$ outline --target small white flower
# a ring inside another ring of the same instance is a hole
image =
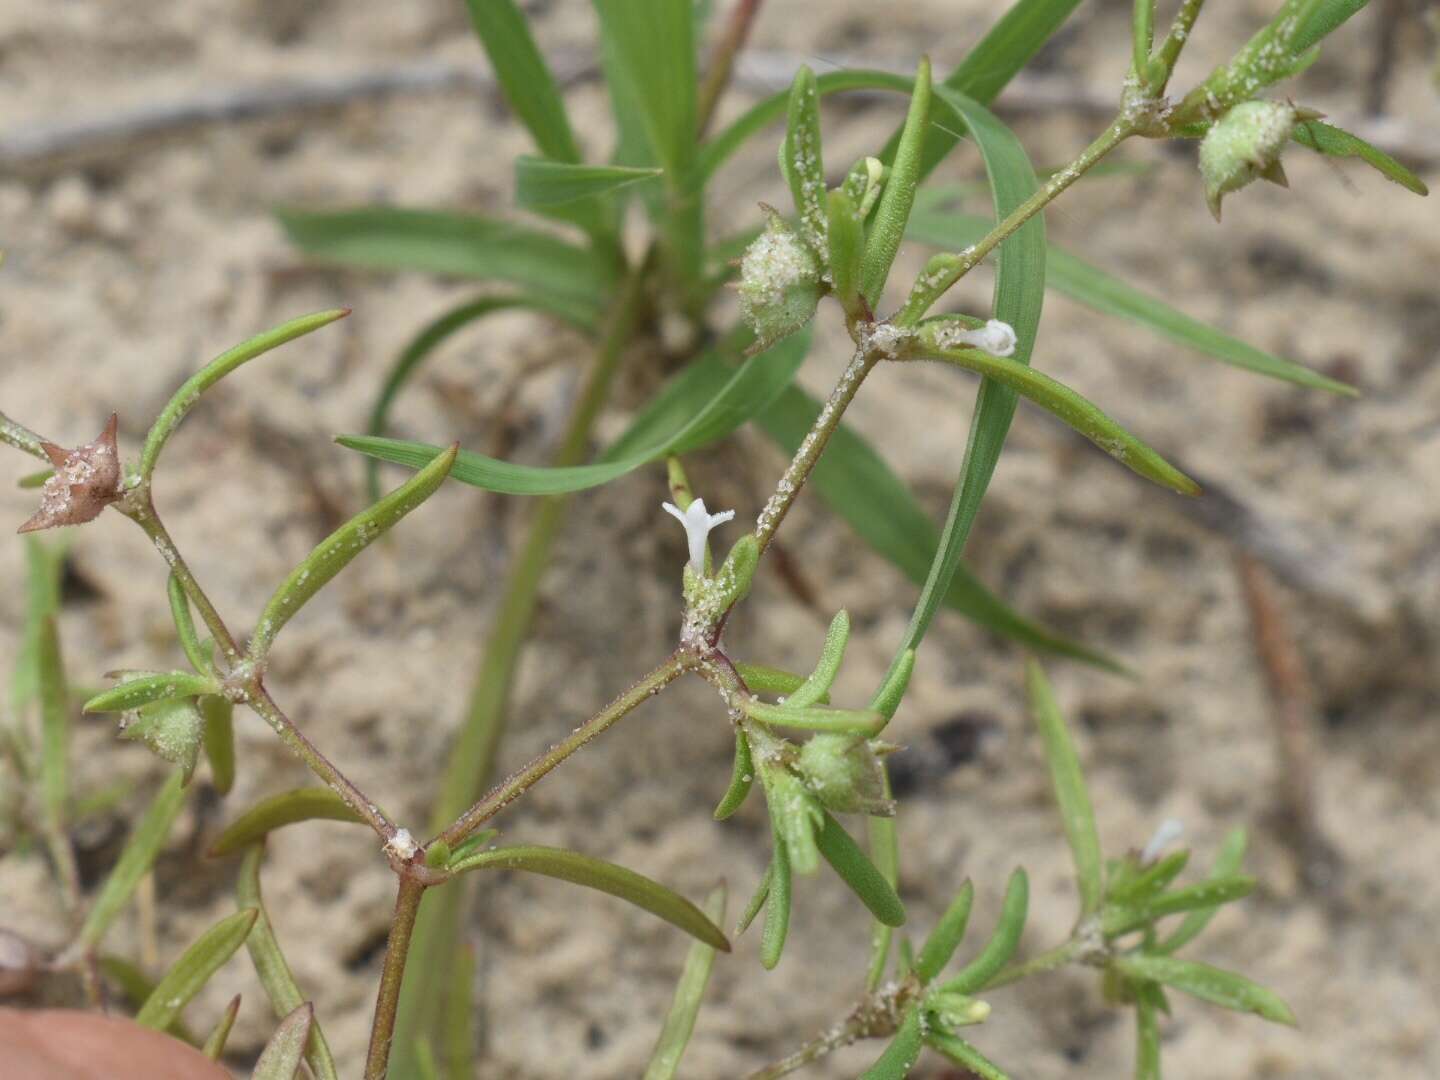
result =
[[[970,344],[998,357],[1005,358],[1012,356],[1017,344],[1017,336],[1014,330],[1008,323],[995,319],[990,319],[984,327],[974,330],[962,330],[952,333],[952,340]]]
[[[1141,865],[1155,862],[1167,847],[1179,839],[1183,833],[1183,823],[1175,818],[1166,818],[1160,824],[1140,854]]]
[[[681,522],[685,529],[689,548],[689,565],[698,574],[704,574],[706,547],[709,532],[717,526],[732,519],[736,512],[729,510],[714,514],[708,514],[703,498],[695,498],[683,513],[675,504],[667,502],[661,504],[664,510]]]

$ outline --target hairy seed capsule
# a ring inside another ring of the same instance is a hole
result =
[[[1222,198],[1260,178],[1288,187],[1279,157],[1293,133],[1297,119],[1297,110],[1292,104],[1268,101],[1251,101],[1235,106],[1211,127],[1201,144],[1199,162],[1206,185],[1206,201],[1216,220],[1220,220]]]
[[[820,262],[815,253],[772,209],[765,208],[768,216],[767,228],[747,249],[742,259],[739,289],[742,314],[756,334],[759,348],[763,349],[803,327],[815,313],[822,293]]]

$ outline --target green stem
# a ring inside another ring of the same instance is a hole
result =
[[[425,886],[422,882],[407,875],[401,875],[395,909],[392,920],[380,986],[377,998],[364,1076],[366,1080],[385,1080],[400,995],[411,939]]]
[[[762,0],[737,0],[724,34],[713,53],[710,66],[699,91],[698,104],[698,136],[703,138],[713,118],[719,102],[730,81],[735,59],[747,40]]]
[[[462,815],[436,839],[453,848],[573,754],[684,673],[689,662],[678,653],[672,655],[566,737],[494,788]]]
[[[1133,44],[1133,72],[1137,80],[1144,86],[1147,79],[1150,54],[1153,43],[1153,24],[1155,0],[1135,0],[1132,18]]]
[[[1156,94],[1163,93],[1177,61],[1189,37],[1194,24],[1206,0],[1185,0],[1172,25],[1171,29],[1157,52],[1157,57],[1163,67],[1164,80],[1153,89]]]
[[[883,356],[883,352],[862,347],[858,349],[843,373],[759,516],[755,533],[762,553],[767,548],[804,485],[847,409],[867,376]]]
[[[1005,986],[1034,975],[1052,971],[1064,966],[1073,961],[1082,948],[1082,942],[1072,939],[1063,944],[1036,956],[1022,963],[1008,966],[987,981],[982,989],[988,990]]]
[[[1117,119],[1069,165],[1050,176],[1047,182],[999,223],[980,241],[942,262],[932,261],[933,269],[917,279],[904,307],[894,320],[897,326],[914,327],[944,294],[989,254],[1134,132],[1130,123],[1123,119]]]
[[[49,464],[49,459],[41,447],[42,439],[35,433],[0,412],[0,441],[23,451]]]

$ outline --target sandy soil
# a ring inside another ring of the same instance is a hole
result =
[[[1273,822],[1277,770],[1266,694],[1228,544],[1182,517],[1174,502],[1023,408],[969,552],[979,574],[1024,611],[1125,658],[1135,680],[1054,664],[1058,695],[1075,725],[1108,848],[1140,845],[1163,817],[1181,817],[1202,865],[1232,825],[1249,825],[1258,895],[1217,919],[1196,955],[1246,972],[1284,995],[1303,1021],[1293,1032],[1182,1000],[1164,1030],[1168,1074],[1183,1078],[1440,1076],[1440,954],[1435,949],[1440,772],[1433,613],[1440,598],[1440,375],[1439,234],[1434,209],[1366,171],[1293,155],[1290,191],[1251,189],[1227,202],[1223,228],[1207,215],[1189,152],[1142,145],[1124,153],[1153,170],[1083,185],[1050,216],[1053,239],[1250,341],[1358,382],[1366,396],[1349,402],[1258,380],[1052,298],[1035,363],[1108,407],[1144,437],[1298,528],[1342,537],[1346,563],[1378,588],[1365,621],[1342,605],[1287,591],[1282,601],[1315,685],[1319,823],[1338,856],[1329,887],[1308,888]],[[456,92],[204,132],[69,167],[0,176],[0,408],[64,444],[91,438],[114,409],[130,453],[173,387],[206,356],[294,314],[345,303],[356,315],[256,365],[209,396],[171,447],[157,487],[165,517],[223,611],[240,625],[336,518],[360,505],[359,462],[327,439],[361,426],[381,371],[419,322],[472,290],[414,275],[388,277],[309,270],[287,249],[268,207],[389,201],[500,212],[509,204],[509,157],[528,148],[498,102]],[[396,816],[421,822],[525,508],[452,484],[283,633],[270,683],[292,716]],[[5,2],[0,4],[0,88],[7,123],[33,123],[278,77],[362,71],[426,59],[478,62],[459,3]],[[976,934],[987,931],[1011,867],[1029,868],[1034,906],[1023,948],[1036,951],[1063,938],[1074,912],[1065,851],[1020,693],[1018,653],[952,615],[937,622],[897,728],[913,788],[903,809],[904,892],[915,927],[928,927],[966,876],[977,882]],[[616,903],[537,878],[495,879],[476,919],[488,1078],[632,1077],[646,1058],[687,944],[672,929]],[[707,695],[688,685],[627,722],[502,819],[507,838],[576,847],[636,867],[698,898],[723,874],[740,903],[769,850],[758,801],[723,827],[708,816],[729,775],[730,731]],[[522,671],[505,765],[517,764],[570,728],[667,648],[676,628],[681,535],[658,511],[663,479],[651,471],[576,499]],[[362,1056],[392,887],[372,843],[344,825],[314,825],[274,837],[264,888],[299,981],[313,994],[347,1076]],[[864,911],[833,879],[804,881],[785,963],[765,976],[751,934],[718,967],[684,1075],[733,1078],[779,1055],[846,1011],[867,951]],[[62,632],[74,681],[90,686],[108,669],[177,661],[158,559],[136,530],[108,516],[76,537]],[[1127,1075],[1132,1030],[1079,969],[999,993],[976,1042],[1026,1080]],[[756,42],[826,61],[839,53],[908,60],[928,48],[944,71],[981,33],[995,4],[930,0],[876,6],[771,0]],[[503,389],[528,364],[579,351],[579,343],[517,318],[495,320],[438,356],[398,411],[404,432],[489,446]],[[158,871],[158,964],[232,907],[232,869],[189,859],[236,809],[306,778],[259,721],[241,720],[242,769],[232,797],[195,799]],[[875,682],[905,622],[915,589],[807,500],[786,529],[827,612],[846,605],[858,627],[839,697],[858,700]],[[901,370],[872,380],[853,414],[940,515],[962,450],[972,387],[949,371]],[[134,782],[120,811],[76,836],[92,880],[114,860],[124,820],[161,774],[146,754],[91,718],[79,724],[77,773],[86,786]],[[825,625],[767,575],[729,638],[740,655],[803,668],[817,651]],[[1041,58],[1045,69],[1103,89],[1120,79],[1128,4],[1093,3]],[[717,504],[755,513],[782,461],[753,434],[696,461],[691,479]],[[39,855],[0,856],[0,919],[45,944],[64,936]],[[1355,114],[1370,60],[1369,28],[1360,20],[1303,82],[1303,99],[1339,116]],[[573,386],[555,372],[531,380],[505,419],[517,459],[543,460]],[[187,1012],[203,1030],[237,989],[246,996],[231,1063],[241,1074],[272,1027],[257,983],[238,961]],[[1402,37],[1390,110],[1419,129],[1437,122],[1430,41],[1417,19]],[[832,163],[871,150],[895,119],[888,107],[852,103],[826,116]],[[725,221],[749,220],[754,199],[780,199],[771,150],[760,148],[724,173]],[[1096,130],[1092,118],[1015,118],[1037,163],[1061,163]],[[1181,84],[1240,41],[1266,4],[1217,4]],[[589,5],[563,0],[533,4],[546,49],[587,49],[595,38]],[[0,671],[11,665],[23,605],[21,544],[0,544]],[[592,151],[604,148],[604,93],[585,81],[573,90],[574,116]],[[830,325],[803,378],[823,390],[846,357]],[[839,1054],[806,1075],[854,1077],[873,1048]],[[144,928],[127,915],[109,943],[122,954],[146,948]],[[0,520],[23,521],[33,499],[0,484]],[[950,180],[977,175],[973,152],[946,167]],[[962,291],[972,311],[987,301],[979,283]]]

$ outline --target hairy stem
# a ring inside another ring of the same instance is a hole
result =
[[[0,412],[0,441],[23,451],[49,464],[49,459],[41,447],[42,439],[34,432]]]
[[[1157,93],[1163,92],[1170,76],[1204,4],[1205,0],[1185,0],[1157,54],[1165,72],[1164,81],[1154,88]]]
[[[915,326],[946,292],[1032,217],[1043,209],[1135,131],[1130,122],[1119,117],[1070,164],[1052,175],[1046,182],[979,241],[963,250],[933,272],[924,274],[915,283],[903,309],[894,319],[897,325],[905,327]]]
[[[846,410],[866,378],[883,356],[883,352],[862,347],[858,349],[843,373],[759,516],[755,532],[762,554],[769,544],[809,477],[833,433],[840,423]]]
[[[380,988],[378,992],[364,1076],[366,1080],[385,1080],[400,995],[411,939],[421,900],[426,887],[423,883],[407,875],[401,875],[394,914],[392,918]]]
[[[672,655],[566,737],[495,787],[461,816],[438,837],[452,848],[525,792],[565,760],[678,677],[687,669],[689,661],[678,653]]]
[[[1008,966],[997,973],[981,989],[994,989],[1008,985],[1034,975],[1055,970],[1068,964],[1075,959],[1083,947],[1084,942],[1073,938],[1060,945],[1018,964]]]

